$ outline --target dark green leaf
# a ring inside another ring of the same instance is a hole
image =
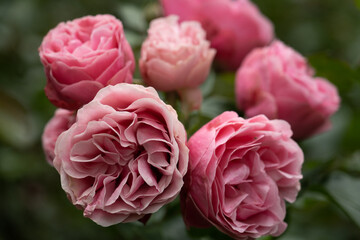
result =
[[[207,79],[200,87],[204,98],[208,96],[213,90],[215,83],[216,79],[216,75],[215,72],[212,71],[211,70]]]
[[[339,90],[340,94],[344,94],[350,90],[355,82],[360,82],[360,70],[351,68],[347,63],[334,59],[328,57],[323,55],[314,55],[309,57],[310,64],[314,67],[316,71],[316,75],[322,77],[326,78],[337,86]]]
[[[324,194],[320,192],[308,192],[302,196],[293,204],[289,204],[287,211],[286,221],[288,225],[286,232],[276,239],[285,240],[337,240],[341,239],[345,240],[358,239],[360,232],[358,228],[340,211],[339,212],[335,205],[330,203]]]
[[[339,152],[341,140],[344,134],[344,132],[349,126],[349,122],[351,119],[351,111],[346,107],[342,107],[333,117],[332,115],[331,121],[332,127],[326,132],[317,135],[302,142],[301,141],[301,146],[305,154],[307,159],[315,159],[324,161],[328,160],[332,158]]]
[[[200,112],[201,112],[201,114],[210,118],[213,118],[217,116],[225,111],[232,110],[234,106],[232,100],[231,102],[228,98],[221,96],[213,96],[204,100],[202,104]]]
[[[360,228],[360,180],[359,178],[355,178],[341,172],[334,172],[325,187],[332,198],[341,208],[357,225]]]
[[[235,98],[235,87],[234,89],[235,83],[235,73],[231,73],[233,72],[229,73],[226,73],[217,75],[216,78],[213,94],[215,95],[219,95],[227,98],[234,102]]]

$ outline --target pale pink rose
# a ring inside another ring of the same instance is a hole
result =
[[[65,131],[68,130],[75,121],[75,116],[73,111],[71,111],[63,109],[57,109],[54,115],[47,124],[44,129],[44,131],[42,137],[42,143],[46,159],[51,166],[53,164],[53,160],[55,156],[54,150],[56,141],[60,134]]]
[[[201,23],[207,34],[207,39],[211,42],[211,46],[217,50],[216,59],[223,68],[231,70],[236,70],[240,65],[244,58],[253,48],[266,45],[272,40],[274,35],[272,23],[265,17],[251,1],[247,0],[175,0],[161,0],[161,2],[165,15],[175,14],[179,16],[181,21],[195,20]]]
[[[206,79],[209,73],[212,61],[215,54],[215,50],[210,48],[210,43],[206,40],[204,31],[199,23],[193,21],[178,23],[178,17],[174,16],[156,19],[151,22],[147,38],[142,45],[140,61],[139,61],[141,73],[146,84],[162,91],[178,91],[182,97],[192,97],[191,100],[199,101],[198,96],[201,92],[196,90]],[[186,92],[191,90],[191,94]]]
[[[114,17],[110,15],[97,15],[95,16],[88,16],[64,23],[60,23],[45,36],[39,49],[40,58],[44,66],[47,79],[47,84],[45,88],[45,92],[50,101],[58,107],[74,110],[91,101],[97,92],[102,88],[108,85],[114,85],[118,83],[132,83],[132,76],[135,66],[135,62],[132,50],[125,37],[123,29],[122,23]]]
[[[303,154],[301,149],[291,138],[292,133],[289,124],[281,120],[269,120],[263,114],[249,119],[240,118],[235,112],[225,112],[206,124],[191,137],[188,143],[190,154],[188,173],[185,178],[185,184],[181,196],[182,209],[184,219],[187,226],[206,227],[212,224],[220,230],[236,239],[256,238],[266,235],[278,236],[285,230],[287,225],[284,221],[285,213],[285,201],[294,202],[300,188],[301,168],[303,161]]]
[[[103,226],[138,220],[155,212],[165,204],[173,200],[178,194],[183,184],[183,177],[187,171],[188,161],[188,149],[186,145],[186,133],[173,108],[163,102],[153,88],[146,88],[142,86],[122,83],[114,86],[108,86],[99,91],[93,100],[78,110],[75,123],[66,131],[61,134],[56,143],[54,165],[61,177],[61,184],[73,204],[83,209],[85,216]]]
[[[324,131],[330,127],[329,117],[336,112],[339,107],[340,99],[338,95],[336,87],[326,80],[318,77],[314,77],[314,72],[308,65],[306,59],[289,47],[279,41],[275,41],[269,47],[259,48],[250,53],[237,72],[236,81],[236,98],[238,106],[245,111],[247,117],[251,117],[260,114],[264,114],[271,119],[283,119],[290,123],[295,139],[303,139],[320,132]]]

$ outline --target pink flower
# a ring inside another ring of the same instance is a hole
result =
[[[185,186],[181,196],[184,220],[188,226],[205,227],[211,224],[232,237],[237,239],[256,238],[269,234],[277,237],[286,229],[286,225],[283,221],[285,216],[285,200],[293,203],[300,188],[301,168],[303,161],[303,153],[299,146],[290,138],[292,134],[290,127],[284,120],[269,120],[263,115],[252,118],[246,120],[237,116],[236,112],[225,112],[206,124],[189,139],[188,146],[190,151],[189,168],[185,181]]]
[[[47,80],[47,84],[45,88],[45,92],[50,101],[58,107],[74,110],[91,101],[97,92],[102,88],[108,85],[114,85],[118,83],[131,83],[135,64],[132,50],[125,37],[121,21],[110,15],[99,15],[95,16],[88,16],[64,23],[61,23],[47,34],[44,38],[39,50],[40,57],[45,69]]]
[[[52,119],[50,119],[50,120],[45,127],[42,137],[42,143],[46,159],[51,166],[53,164],[53,160],[55,156],[54,150],[56,141],[60,134],[65,131],[68,130],[75,121],[75,117],[73,112],[68,110],[62,109],[57,109]]]
[[[138,220],[149,214],[153,213],[161,207],[175,198],[183,185],[183,177],[187,171],[188,161],[188,149],[186,145],[186,133],[184,128],[177,118],[175,110],[160,99],[153,88],[146,88],[142,86],[122,83],[114,86],[108,86],[98,92],[93,100],[78,110],[75,123],[66,131],[61,134],[56,143],[54,165],[61,177],[61,184],[72,203],[84,210],[84,216],[88,217],[100,225],[107,226],[118,223]]]
[[[216,58],[223,68],[231,70],[236,70],[240,65],[245,56],[254,48],[266,45],[273,39],[273,27],[270,21],[265,17],[261,13],[255,5],[250,0],[238,0],[236,1],[230,0],[162,0],[161,1],[165,15],[175,14],[179,16],[181,21],[195,20],[201,23],[207,34],[207,39],[211,42],[211,46],[217,50]]]
[[[140,63],[140,69],[144,80],[146,84],[162,91],[173,91],[178,90],[180,94],[188,89],[197,89],[199,85],[205,81],[209,73],[212,61],[215,54],[215,50],[210,48],[210,43],[206,40],[204,31],[201,27],[199,23],[191,21],[179,24],[176,16],[156,19],[151,22],[147,38],[142,45]]]
[[[323,78],[315,77],[313,71],[307,64],[306,59],[292,49],[286,46],[281,41],[275,41],[271,46],[260,49],[257,49],[250,53],[238,71],[236,78],[236,96],[238,106],[250,117],[260,114],[264,114],[271,119],[279,118],[289,122],[294,133],[294,138],[299,139],[303,139],[320,132],[324,131],[330,127],[329,118],[338,109],[340,100],[336,87]]]

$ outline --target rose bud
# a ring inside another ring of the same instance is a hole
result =
[[[289,124],[281,120],[269,120],[263,114],[249,119],[240,118],[235,112],[225,112],[206,124],[191,137],[188,143],[190,153],[188,173],[185,178],[185,185],[181,194],[182,211],[185,223],[189,227],[207,227],[213,225],[221,231],[236,239],[257,238],[266,235],[278,236],[285,230],[287,225],[284,221],[285,213],[285,201],[294,202],[300,188],[301,168],[303,161],[303,154],[296,142],[291,139],[292,133]]]
[[[44,66],[47,79],[47,84],[45,88],[45,92],[48,98],[55,106],[71,110],[75,110],[92,100],[96,93],[102,88],[108,85],[114,85],[120,83],[131,83],[135,64],[132,50],[125,37],[123,29],[122,23],[114,17],[110,15],[98,15],[96,16],[88,16],[57,25],[54,29],[50,30],[43,40],[39,49],[40,59]]]
[[[340,100],[336,87],[326,80],[318,77],[314,77],[314,72],[308,65],[306,59],[289,47],[285,46],[281,41],[276,41],[268,47],[257,49],[250,53],[238,71],[236,78],[236,99],[238,107],[245,111],[247,117],[251,117],[260,114],[264,114],[271,119],[283,119],[290,123],[295,139],[303,139],[324,131],[330,127],[329,117],[338,109]]]
[[[178,91],[183,100],[189,102],[194,102],[194,108],[198,108],[201,103],[201,93],[198,88],[207,78],[215,52],[215,50],[210,48],[210,43],[206,40],[204,31],[201,27],[199,23],[193,21],[178,23],[178,17],[174,16],[156,19],[151,22],[147,38],[142,45],[140,61],[139,61],[141,73],[146,84],[162,91]]]
[[[42,136],[42,143],[46,159],[50,165],[53,165],[53,160],[55,156],[54,150],[56,141],[60,134],[65,131],[68,130],[75,121],[75,117],[74,112],[68,110],[62,109],[57,109],[54,115],[46,125]]]
[[[108,86],[99,91],[93,100],[78,110],[75,123],[66,131],[61,134],[56,143],[54,165],[61,177],[61,184],[72,203],[84,210],[84,216],[89,218],[101,226],[107,226],[119,223],[139,220],[146,217],[174,199],[178,194],[183,184],[183,177],[187,171],[188,161],[188,149],[186,145],[186,132],[175,111],[172,107],[164,103],[153,88],[146,88],[142,86],[122,83],[114,86]]]
[[[254,48],[266,45],[272,40],[274,35],[272,23],[267,19],[251,1],[247,0],[175,0],[161,0],[161,2],[165,15],[175,14],[179,16],[181,21],[195,20],[201,23],[207,34],[207,38],[211,43],[211,47],[216,49],[217,53],[215,58],[222,68],[228,70],[236,70],[240,65],[245,56]]]

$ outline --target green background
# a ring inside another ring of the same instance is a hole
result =
[[[139,223],[121,224],[104,229],[82,216],[82,212],[74,207],[67,199],[60,185],[59,175],[45,160],[41,146],[41,136],[44,126],[52,115],[55,109],[46,98],[43,91],[46,80],[37,50],[44,35],[60,22],[91,14],[110,13],[122,20],[126,30],[126,35],[138,59],[141,43],[146,35],[149,20],[160,15],[157,1],[145,0],[113,1],[79,0],[1,0],[0,5],[0,240],[15,239],[155,239],[225,239],[228,238],[214,229],[199,230],[195,229],[186,230],[181,218],[178,200],[154,214],[146,226]],[[340,240],[360,239],[360,19],[360,1],[346,0],[255,0],[261,10],[274,24],[277,37],[307,57],[315,69],[318,76],[326,77],[338,87],[342,100],[340,110],[332,117],[333,127],[331,131],[300,143],[305,153],[306,158],[303,169],[302,190],[296,203],[288,206],[288,212],[286,220],[289,224],[288,230],[278,239],[301,240]],[[225,110],[234,109],[234,73],[224,73],[212,72],[202,88],[206,97],[200,113],[192,116],[188,130],[190,134],[207,121]],[[138,69],[134,77],[139,78]],[[263,239],[274,239],[269,236]]]

